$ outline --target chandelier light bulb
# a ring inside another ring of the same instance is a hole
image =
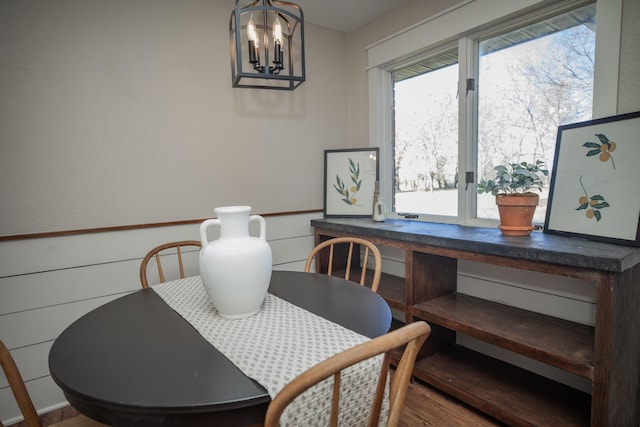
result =
[[[253,15],[251,15],[249,22],[247,26],[247,35],[248,39],[254,43],[257,48],[259,44],[256,28],[256,27],[253,21]]]
[[[281,23],[278,17],[276,17],[276,18],[273,29],[273,33],[274,41],[280,44],[282,44],[282,28]]]

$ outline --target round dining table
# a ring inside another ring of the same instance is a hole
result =
[[[100,422],[116,426],[243,426],[261,424],[270,401],[269,395],[261,385],[244,374],[173,309],[152,289],[141,289],[97,308],[77,320],[64,330],[55,341],[49,353],[49,367],[53,379],[62,390],[69,403],[81,413]],[[385,334],[391,326],[391,310],[382,297],[357,283],[325,275],[299,272],[273,271],[269,288],[270,293],[308,311],[370,338]]]

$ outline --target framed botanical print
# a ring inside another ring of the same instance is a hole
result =
[[[545,233],[573,236],[612,243],[640,246],[640,112],[636,112],[562,126],[558,128],[555,157],[544,229]]]
[[[324,175],[325,179],[324,188],[324,217],[371,217],[372,213],[374,192],[379,173],[378,159],[379,153],[379,148],[362,148],[360,149],[347,149],[325,150]]]

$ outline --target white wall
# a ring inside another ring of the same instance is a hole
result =
[[[348,103],[347,80],[343,66],[346,56],[346,34],[306,23],[307,81],[292,92],[232,88],[228,30],[233,1],[187,0],[79,0],[41,1],[1,0],[0,5],[0,201],[0,236],[211,217],[216,206],[250,204],[257,213],[287,212],[322,208],[323,149],[347,147],[348,131],[347,107]]]
[[[140,288],[138,273],[141,260],[149,249],[161,243],[174,240],[199,239],[199,224],[172,227],[154,228],[131,231],[121,231],[62,237],[0,242],[0,337],[11,352],[24,378],[35,406],[42,413],[67,404],[62,393],[49,376],[47,357],[49,350],[55,339],[68,325],[87,312],[107,302]],[[302,271],[306,258],[314,244],[310,220],[323,215],[319,213],[266,217],[267,239],[272,249],[274,270]],[[6,426],[17,421],[20,413],[4,376],[0,373],[0,419]],[[198,274],[197,255],[193,253],[184,260],[193,267],[187,273]]]
[[[622,33],[620,49],[620,84],[618,96],[618,113],[632,112],[640,110],[640,2],[636,0],[623,0],[622,9]]]

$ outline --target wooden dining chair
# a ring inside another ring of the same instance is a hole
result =
[[[350,348],[335,355],[312,367],[295,378],[284,387],[271,401],[266,414],[264,427],[277,427],[280,422],[281,415],[289,404],[302,393],[316,384],[332,376],[334,380],[330,419],[330,426],[337,426],[339,418],[339,401],[341,372],[345,369],[358,363],[380,354],[384,354],[383,361],[373,401],[369,413],[368,426],[378,426],[386,384],[388,378],[392,351],[406,345],[389,386],[389,409],[386,427],[394,427],[398,425],[401,411],[412,375],[416,357],[418,352],[431,332],[430,326],[425,321],[418,321],[402,327],[386,334]]]
[[[147,274],[148,265],[152,259],[155,259],[157,269],[160,283],[165,282],[165,274],[161,262],[161,257],[169,255],[176,255],[179,271],[180,278],[185,278],[183,258],[183,249],[200,249],[201,245],[200,241],[192,240],[186,240],[162,244],[149,251],[142,261],[140,268],[140,279],[142,288],[148,288],[149,286]]]
[[[370,254],[374,259],[373,276],[370,287],[375,292],[377,292],[381,276],[382,260],[379,249],[371,242],[362,238],[352,237],[339,237],[324,241],[315,246],[308,257],[305,266],[305,272],[310,272],[312,263],[315,258],[315,267],[316,273],[325,273],[330,276],[335,274],[345,278],[347,280],[351,280],[351,271],[353,266],[361,270],[359,283],[364,286],[367,275],[367,262]],[[354,248],[360,248],[364,246],[364,255],[361,262],[359,251],[354,258]],[[342,266],[343,261],[346,264]]]
[[[2,341],[0,341],[0,364],[5,375],[26,423],[27,427],[42,427],[41,422],[26,388],[25,384],[12,356]],[[0,426],[3,424],[0,421]]]

